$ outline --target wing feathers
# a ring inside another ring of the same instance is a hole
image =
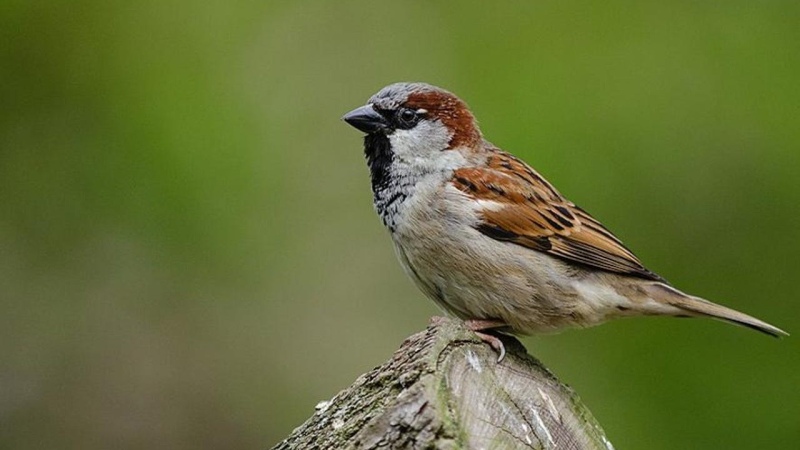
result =
[[[503,206],[499,208],[486,209],[481,212],[482,222],[476,227],[480,232],[496,240],[511,242],[538,251],[542,251],[565,260],[599,269],[653,280],[664,281],[661,277],[648,270],[618,239],[601,224],[587,213],[566,199],[549,183],[525,163],[511,155],[497,150],[492,150],[485,166],[457,169],[451,181],[455,187],[473,199],[490,201]]]

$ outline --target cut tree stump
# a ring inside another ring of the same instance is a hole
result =
[[[318,404],[315,414],[273,449],[560,449],[613,449],[600,426],[570,388],[560,382],[513,337],[501,336],[508,354],[497,364],[497,354],[458,320],[435,318],[426,330],[408,338],[387,362],[363,375],[332,399]]]

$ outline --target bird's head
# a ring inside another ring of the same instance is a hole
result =
[[[347,123],[368,135],[379,139],[385,137],[391,144],[391,149],[396,155],[421,157],[431,156],[429,153],[472,146],[481,141],[481,134],[475,119],[465,102],[446,90],[424,83],[401,82],[386,86],[368,100],[367,104],[347,113],[343,118]]]

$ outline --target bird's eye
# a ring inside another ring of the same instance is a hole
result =
[[[397,116],[398,125],[402,128],[412,128],[418,122],[419,118],[419,114],[415,111],[407,108],[403,108],[398,111]]]

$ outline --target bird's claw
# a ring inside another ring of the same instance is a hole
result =
[[[506,354],[505,348],[502,340],[495,336],[490,334],[475,331],[475,334],[483,341],[490,345],[499,355],[497,361],[498,364],[503,360]]]

